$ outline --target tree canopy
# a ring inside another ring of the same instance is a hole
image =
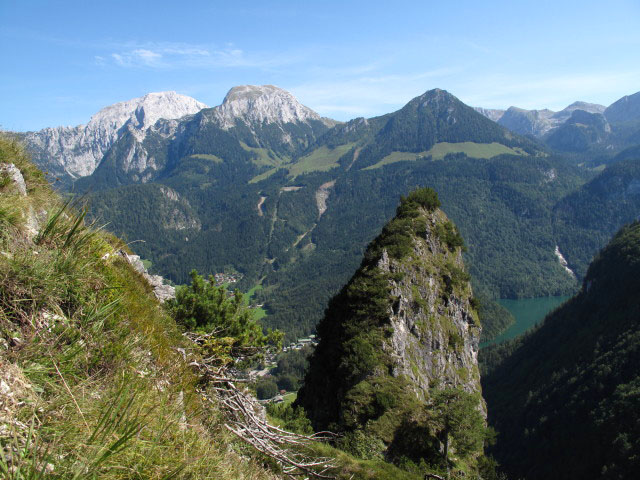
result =
[[[176,298],[167,302],[167,307],[177,323],[186,329],[212,335],[208,341],[208,346],[214,354],[219,355],[222,363],[228,363],[235,359],[249,359],[258,355],[267,347],[279,347],[282,339],[282,333],[276,330],[269,330],[265,333],[259,323],[254,319],[253,312],[247,307],[241,292],[237,291],[231,293],[223,286],[217,286],[212,275],[206,280],[194,270],[191,270],[191,284],[177,289]]]

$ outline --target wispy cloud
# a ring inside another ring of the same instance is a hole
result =
[[[258,53],[250,55],[243,50],[230,43],[221,47],[178,43],[163,43],[154,43],[128,44],[112,46],[114,51],[105,56],[96,56],[95,61],[101,65],[111,64],[119,67],[132,68],[140,67],[158,69],[197,68],[227,68],[236,67],[257,68],[283,65],[292,62],[292,57],[285,54],[279,54]]]

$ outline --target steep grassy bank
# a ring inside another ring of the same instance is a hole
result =
[[[273,474],[263,467],[264,460],[245,446],[236,442],[224,428],[222,414],[216,405],[207,404],[196,391],[197,378],[191,373],[179,349],[189,349],[176,325],[154,297],[150,286],[117,251],[128,249],[120,240],[84,223],[82,211],[64,203],[49,188],[42,173],[32,165],[18,144],[8,138],[0,138],[0,165],[13,164],[24,178],[25,191],[5,169],[0,175],[0,475],[12,479],[59,478],[105,479],[164,478],[273,478]]]

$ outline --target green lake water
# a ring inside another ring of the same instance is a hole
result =
[[[480,345],[481,348],[490,345],[503,342],[511,339],[522,334],[543,320],[547,314],[562,304],[571,297],[569,296],[558,296],[554,297],[546,297],[523,299],[499,299],[498,303],[507,309],[515,317],[515,323],[504,332],[489,342],[485,342]]]

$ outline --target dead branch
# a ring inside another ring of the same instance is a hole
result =
[[[225,366],[215,365],[215,358],[192,360],[189,365],[196,369],[204,381],[200,391],[204,399],[213,404],[221,406],[226,413],[225,427],[236,436],[256,449],[279,463],[284,474],[293,479],[298,476],[312,477],[322,479],[335,479],[330,471],[336,468],[333,458],[316,457],[305,452],[305,448],[314,442],[334,439],[336,435],[330,432],[319,432],[312,435],[302,435],[279,428],[268,423],[263,408],[251,394],[236,387],[236,383],[246,381],[234,377]],[[214,334],[184,334],[193,342],[200,345]],[[209,391],[215,396],[215,400],[211,397]]]

